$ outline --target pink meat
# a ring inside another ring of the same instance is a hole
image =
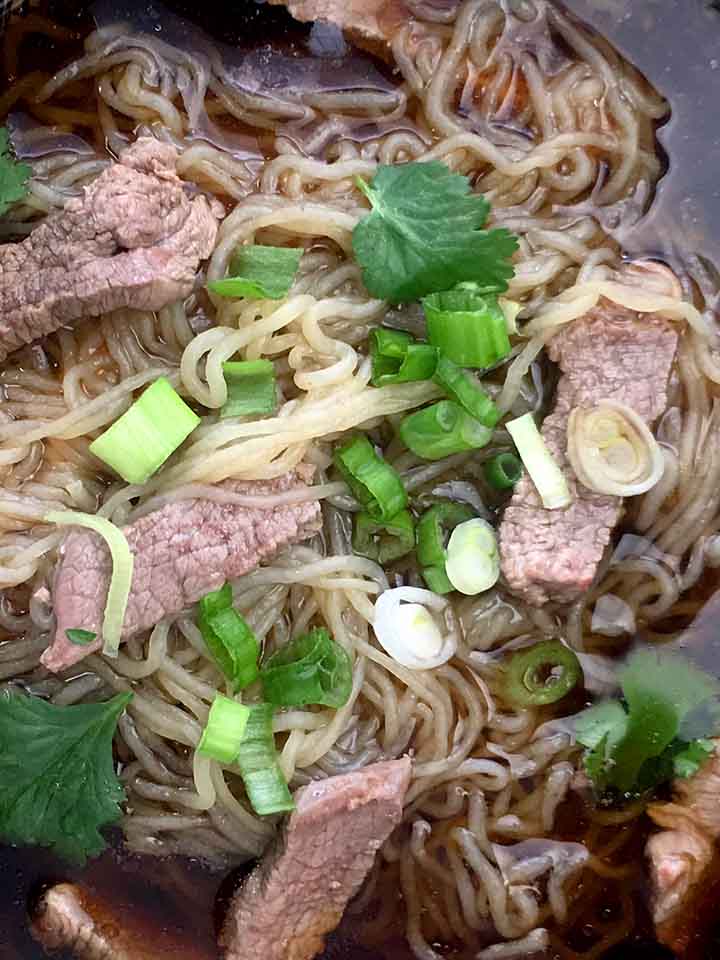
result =
[[[409,757],[366,767],[350,774],[312,783],[295,793],[296,808],[287,822],[281,838],[243,885],[231,903],[221,936],[221,944],[226,960],[310,960],[323,949],[325,936],[337,926],[348,902],[357,892],[373,864],[377,851],[401,819],[404,797],[410,781],[411,765]]]
[[[670,322],[656,316],[638,315],[605,302],[555,336],[549,346],[549,355],[562,369],[554,412],[546,418],[541,431],[551,453],[566,474],[573,500],[569,508],[545,510],[530,478],[525,474],[516,487],[510,504],[506,509],[500,530],[500,547],[503,573],[511,589],[538,606],[550,600],[569,602],[588,589],[622,512],[621,498],[597,494],[578,483],[566,455],[566,433],[569,416],[574,407],[592,407],[601,400],[612,399],[630,406],[650,424],[666,409],[667,385],[677,345],[677,334]]]
[[[227,581],[249,572],[284,545],[309,538],[321,527],[320,506],[315,500],[267,509],[248,508],[203,499],[175,501],[123,528],[134,558],[133,580],[122,632],[124,639],[150,627],[171,613],[178,612]],[[66,539],[52,592],[57,625],[54,640],[41,659],[46,668],[58,672],[102,646],[101,629],[111,569],[110,555],[104,542],[96,533],[72,531]],[[248,495],[271,494],[306,486],[295,472],[273,481],[222,484],[225,489]],[[90,646],[75,645],[67,639],[66,629],[79,628],[97,633],[99,640]]]

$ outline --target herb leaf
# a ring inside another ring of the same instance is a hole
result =
[[[48,846],[65,859],[81,863],[102,851],[106,845],[99,829],[119,819],[124,793],[114,769],[112,751],[112,741],[118,719],[132,697],[131,693],[120,694],[106,703],[56,706],[34,697],[10,693],[0,696],[0,837],[11,843]]]
[[[413,300],[434,292],[445,291],[464,281],[476,281],[488,289],[503,292],[514,271],[509,259],[517,248],[517,239],[503,228],[487,231],[482,229],[489,213],[489,203],[482,195],[472,193],[466,177],[453,173],[440,161],[380,166],[370,184],[357,182],[372,204],[372,210],[353,230],[353,249],[362,268],[365,286],[372,295],[395,303]]]
[[[683,658],[663,651],[641,650],[630,656],[619,673],[624,702],[611,701],[591,707],[575,718],[577,740],[586,747],[584,762],[586,771],[600,793],[610,789],[626,795],[646,791],[675,776],[686,777],[692,775],[712,752],[713,744],[703,738],[719,729],[720,684]]]
[[[244,245],[239,247],[230,263],[228,276],[221,280],[208,283],[208,289],[222,297],[262,299],[280,299],[287,295],[292,285],[304,250],[300,248],[289,248],[255,245]]]
[[[32,174],[32,169],[28,164],[17,161],[13,156],[11,151],[9,134],[6,127],[1,127],[0,132],[0,217],[14,203],[24,199],[28,192],[27,183]]]

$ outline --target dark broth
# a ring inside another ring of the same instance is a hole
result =
[[[656,253],[671,261],[685,258],[682,251],[692,251],[711,261],[720,244],[720,186],[715,162],[720,150],[720,12],[703,0],[572,0],[566,5],[606,36],[671,100],[672,118],[659,134],[670,165],[651,210],[635,222],[622,220],[614,231],[629,252]],[[195,861],[129,856],[115,846],[84,870],[72,869],[42,851],[5,849],[0,851],[0,960],[29,960],[43,956],[27,930],[27,909],[45,884],[61,880],[79,880],[154,940],[177,934],[197,956],[216,957],[215,930],[233,881]],[[167,1],[171,7],[221,42],[247,50],[276,50],[294,77],[341,86],[352,85],[353,79],[374,77],[380,85],[391,85],[394,79],[388,66],[348,47],[331,31],[320,37],[310,26],[296,23],[285,11],[253,0],[207,0],[201,5],[185,0]],[[80,53],[82,37],[93,27],[93,18],[74,0],[48,0],[43,11],[64,29],[51,38],[26,34],[17,50],[7,50],[0,71],[8,83],[18,73],[34,69],[52,71]],[[605,960],[664,960],[670,954],[652,942],[642,867],[643,830],[635,830],[623,854],[639,867],[622,888],[635,905],[636,929],[633,939],[612,949]],[[701,611],[682,642],[700,664],[720,674],[716,625],[720,616],[720,595],[716,577],[705,578],[692,595]],[[350,914],[329,941],[324,960],[411,959],[411,954],[401,935],[380,945],[368,942],[357,916]],[[576,797],[561,809],[557,834],[559,839],[576,839],[587,827],[588,811]],[[128,15],[140,10],[144,21],[153,20],[162,28],[161,8],[131,0],[104,0],[105,16]],[[571,919],[567,938],[580,951],[592,943],[591,910]],[[585,892],[595,908],[611,918],[615,893],[609,887]],[[720,933],[692,945],[693,960],[718,957]],[[387,897],[398,897],[396,880],[388,873]],[[678,629],[670,617],[666,629]],[[720,878],[707,897],[720,889]]]

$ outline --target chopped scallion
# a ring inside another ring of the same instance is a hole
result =
[[[528,648],[521,649],[512,654],[508,668],[506,686],[508,697],[512,702],[521,708],[551,704],[563,698],[574,688],[581,678],[582,672],[578,658],[572,650],[558,640],[540,642]]]
[[[88,528],[99,534],[105,541],[111,555],[112,569],[105,606],[102,631],[103,641],[103,653],[109,657],[117,657],[119,648],[127,604],[132,582],[134,559],[127,540],[121,529],[105,518],[91,514],[72,511],[52,511],[44,518],[46,522],[61,525],[76,525]]]
[[[515,455],[508,452],[504,452],[497,455],[486,462],[484,466],[484,474],[489,485],[498,490],[505,490],[514,487],[522,475],[522,463]]]
[[[422,570],[422,576],[429,590],[440,595],[445,595],[454,591],[454,587],[448,578],[444,564],[443,566],[425,567]]]
[[[292,640],[270,657],[264,665],[260,674],[265,698],[270,703],[281,706],[323,705],[338,708],[344,706],[350,695],[352,684],[352,663],[345,649],[333,640],[325,628],[316,628]]]
[[[304,251],[298,248],[287,248],[257,245],[245,245],[238,248],[230,263],[228,276],[221,280],[208,283],[208,289],[219,296],[232,298],[271,299],[280,299],[287,295],[291,287]]]
[[[572,500],[566,477],[554,459],[538,429],[532,414],[528,413],[518,418],[507,422],[506,426],[516,446],[523,463],[529,474],[546,509],[557,509],[569,506]]]
[[[227,400],[220,412],[220,418],[274,413],[277,406],[277,396],[273,362],[265,359],[253,361],[225,362],[222,366],[227,389]]]
[[[473,511],[468,506],[450,501],[443,501],[434,505],[424,513],[418,522],[416,536],[418,562],[424,567],[440,567],[444,568],[447,556],[446,552],[447,542],[451,533],[458,524],[468,521],[474,517]]]
[[[228,583],[223,588],[208,594],[199,601],[198,625],[209,651],[226,677],[231,681],[234,690],[243,689],[257,679],[258,673],[259,644],[255,635],[241,615],[232,606],[232,591]]]
[[[446,392],[450,399],[456,402],[470,415],[486,427],[491,428],[495,426],[500,418],[500,413],[493,401],[472,379],[464,370],[442,353],[438,359],[434,377],[435,382]]]
[[[365,511],[355,514],[352,544],[354,553],[376,561],[381,564],[387,564],[411,552],[415,544],[415,530],[413,518],[409,511],[403,510],[387,521],[377,521]]]
[[[67,639],[74,644],[83,646],[87,646],[93,643],[97,638],[97,634],[94,632],[78,628],[70,628],[65,631]]]
[[[199,753],[225,764],[233,764],[237,758],[250,714],[250,708],[220,694],[217,694],[210,709],[208,720],[197,749]]]
[[[445,292],[431,294],[422,300],[426,317],[429,342],[456,363],[463,367],[488,368],[504,358],[511,352],[505,317],[498,304],[496,296],[492,294],[483,294],[477,284],[465,283]]]
[[[277,761],[277,756],[272,729],[273,708],[271,704],[263,703],[249,707],[250,712],[237,759],[237,763],[252,807],[260,815],[267,815],[291,811],[294,807],[294,802]]]
[[[397,331],[378,328],[370,332],[370,354],[372,362],[372,384],[378,387],[400,383],[430,379],[433,375],[437,361],[437,350],[431,345],[415,342],[409,334]]]
[[[148,387],[121,417],[92,443],[89,448],[92,453],[112,468],[128,483],[141,484],[147,481],[200,423],[200,419],[175,391],[167,379],[161,377]]]
[[[334,462],[343,479],[347,482],[354,496],[374,519],[385,521],[390,519],[406,507],[408,500],[401,478],[395,469],[379,457],[368,439],[363,436],[358,436],[337,449],[334,454]]]
[[[400,426],[400,436],[407,447],[418,456],[427,460],[438,460],[453,454],[480,448],[486,445],[492,437],[492,430],[480,423],[468,414],[457,404],[451,401],[441,401],[405,417]]]
[[[447,548],[446,575],[457,591],[469,596],[474,596],[491,588],[498,580],[500,573],[500,560],[496,536],[491,524],[480,518],[474,518],[456,526],[451,535]]]

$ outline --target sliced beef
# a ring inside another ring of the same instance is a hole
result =
[[[221,936],[221,945],[227,960],[309,960],[323,949],[325,935],[336,927],[349,900],[358,890],[371,867],[378,849],[401,819],[404,797],[410,781],[411,764],[408,758],[372,765],[353,773],[310,784],[295,793],[296,807],[275,847],[246,881],[231,903]]]
[[[592,407],[602,400],[612,399],[630,406],[650,424],[666,409],[667,385],[677,345],[677,334],[670,322],[655,316],[639,315],[605,302],[557,334],[549,343],[549,355],[562,369],[554,412],[546,418],[541,431],[549,449],[567,476],[573,501],[569,508],[546,510],[527,474],[518,482],[500,528],[500,547],[503,573],[510,587],[536,606],[551,600],[566,602],[573,600],[590,586],[604,551],[622,512],[622,499],[591,492],[577,481],[566,455],[566,433],[569,416],[574,407]]]
[[[346,32],[359,45],[377,53],[385,54],[396,30],[411,17],[410,12],[404,0],[270,0],[271,4],[286,6],[292,16],[302,22],[325,21],[336,25]]]
[[[23,243],[0,246],[0,363],[12,351],[73,322],[126,307],[155,311],[191,293],[200,261],[211,255],[218,229],[218,220],[204,196],[189,197],[175,171],[177,153],[174,147],[144,137],[128,149],[84,191],[83,197],[71,199],[63,210],[43,221]]]
[[[167,615],[179,611],[209,591],[219,588],[225,581],[247,573],[286,544],[305,540],[321,527],[320,505],[314,500],[266,509],[248,508],[206,499],[179,500],[144,516],[123,529],[134,557],[133,579],[122,632],[125,639],[154,625]],[[100,635],[111,568],[110,554],[103,540],[93,532],[70,532],[61,549],[61,558],[54,582],[53,599],[57,625],[54,641],[41,658],[45,666],[56,672],[76,662],[102,645],[100,640],[90,646],[73,645],[66,637],[67,628],[82,628]],[[272,494],[306,486],[297,472],[272,481],[223,483],[225,489],[248,495]]]
[[[181,957],[185,960],[211,960],[210,955],[163,924],[160,917],[151,932],[138,926],[128,911],[106,904],[86,890],[75,885],[64,883],[55,885],[45,892],[38,903],[31,926],[32,935],[47,951],[68,950],[78,960],[157,960]]]
[[[659,940],[682,957],[701,919],[702,907],[710,887],[717,888],[720,871],[720,859],[716,845],[720,835],[720,741],[716,741],[715,755],[690,779],[674,781],[672,802],[651,804],[648,808],[649,816],[663,830],[650,836],[646,849],[651,874],[653,918]]]

